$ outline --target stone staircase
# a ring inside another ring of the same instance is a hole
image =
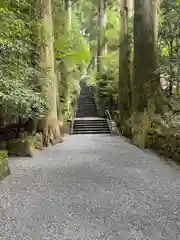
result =
[[[89,88],[85,82],[81,82],[81,91],[77,107],[76,119],[75,117],[74,121],[73,130],[73,134],[106,134],[110,133],[110,131],[108,123],[106,118],[100,118],[98,114],[95,102],[91,92]]]
[[[106,119],[100,118],[76,118],[74,121],[73,134],[106,134],[110,133],[110,130]]]

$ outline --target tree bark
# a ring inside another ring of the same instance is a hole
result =
[[[120,118],[121,126],[124,125],[125,121],[131,116],[131,105],[132,101],[131,90],[130,69],[130,42],[128,30],[129,10],[128,0],[123,0],[121,1],[120,20],[120,25],[121,23],[120,30],[120,38],[119,59],[119,106]]]
[[[40,124],[43,132],[44,142],[44,146],[48,146],[50,142],[53,143],[59,139],[60,139],[60,131],[57,114],[57,81],[55,71],[54,60],[55,62],[54,55],[54,51],[53,40],[54,42],[53,30],[52,9],[51,0],[41,0],[42,21],[42,25],[43,31],[42,30],[41,49],[41,62],[42,68],[47,70],[47,72],[46,77],[44,81],[44,85],[42,90],[45,95],[47,99],[47,105],[48,109],[46,118],[42,120]]]
[[[97,42],[97,73],[100,74],[101,74],[102,68],[102,63],[101,65],[102,61],[101,58],[103,54],[105,47],[103,49],[102,47],[104,36],[104,30],[105,24],[104,19],[105,21],[104,13],[105,15],[105,0],[98,0],[98,28],[99,32]]]
[[[134,28],[134,68],[133,91],[133,111],[132,128],[133,142],[139,146],[144,147],[146,134],[150,123],[149,122],[151,118],[157,110],[158,106],[162,103],[159,101],[159,95],[160,77],[156,74],[157,68],[156,39],[157,41],[157,16],[157,0],[135,0]]]
[[[67,64],[66,59],[61,59],[60,67],[61,75],[61,79],[62,91],[63,89],[62,95],[64,99],[64,101],[62,104],[62,108],[63,112],[62,117],[63,117],[62,122],[64,122],[64,114],[70,110],[70,106],[69,102],[70,96],[70,92],[68,78],[68,68]],[[64,17],[63,21],[64,21],[63,29],[63,33],[62,34],[68,38],[69,38],[69,34],[71,34],[72,16],[72,4],[71,0],[65,0],[64,3],[64,10],[63,8],[64,13],[63,17]]]
[[[65,9],[67,17],[68,29],[70,33],[71,30],[72,16],[72,4],[71,0],[65,0]]]
[[[179,92],[179,89],[180,83],[178,79],[176,86],[176,94],[180,93]]]
[[[98,0],[98,28],[99,32],[97,42],[97,86],[96,95],[100,102],[100,107],[101,113],[100,113],[103,117],[104,111],[103,101],[100,97],[101,85],[101,77],[103,70],[103,61],[102,57],[106,54],[107,46],[105,43],[105,31],[107,18],[106,13],[106,0]]]

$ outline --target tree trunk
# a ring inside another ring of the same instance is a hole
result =
[[[180,93],[179,92],[179,88],[180,84],[179,78],[176,85],[176,94]]]
[[[4,127],[5,123],[5,109],[1,104],[0,106],[0,127]]]
[[[134,4],[134,0],[127,0],[128,12],[128,16],[131,18],[133,16]]]
[[[64,101],[62,104],[62,109],[63,111],[62,118],[62,122],[66,121],[64,119],[65,112],[66,114],[69,110],[70,106],[69,107],[70,92],[68,78],[68,66],[66,60],[67,59],[61,59],[60,65],[61,77],[61,81],[60,83],[62,87],[62,94]],[[64,22],[62,34],[68,38],[69,38],[69,34],[71,34],[72,16],[72,5],[71,0],[65,0],[64,3],[63,12],[64,10],[63,18],[64,16],[63,22]]]
[[[173,65],[171,62],[169,67],[170,73],[169,82],[168,93],[168,97],[172,97],[173,92],[174,78],[174,74]],[[169,52],[170,50],[170,54],[169,58],[170,56],[170,61],[172,61],[173,57],[173,38],[170,42],[170,47]]]
[[[119,104],[120,118],[121,126],[125,124],[124,123],[129,117],[130,119],[131,111],[131,104],[132,102],[131,97],[132,99],[131,92],[130,69],[130,41],[128,32],[129,8],[128,4],[128,0],[122,0],[121,4],[120,19],[120,25],[121,23],[120,32],[120,38],[119,59]]]
[[[57,115],[57,81],[55,72],[54,61],[54,52],[53,41],[54,39],[53,32],[52,9],[51,0],[41,0],[42,20],[43,34],[41,42],[41,61],[42,67],[43,69],[47,69],[47,72],[43,88],[42,90],[45,95],[47,98],[47,105],[48,109],[46,118],[41,121],[41,127],[43,131],[44,143],[45,146],[48,146],[50,142],[53,143],[58,140],[60,139],[60,130]]]
[[[97,46],[97,74],[100,74],[101,72],[101,62],[102,50],[101,46],[102,42],[102,31],[103,23],[104,7],[104,0],[98,0],[98,31],[99,35],[98,33]]]
[[[69,33],[71,30],[72,16],[72,4],[71,0],[65,0],[65,8],[67,19]]]
[[[157,36],[157,26],[155,17],[157,13],[157,0],[135,0],[134,30],[134,68],[133,91],[133,111],[132,128],[133,142],[139,146],[144,147],[145,143],[145,140],[151,117],[153,116],[157,109],[159,100],[159,93],[160,77],[156,74],[157,66],[156,44]]]
[[[105,38],[105,34],[107,23],[107,5],[106,0],[104,0],[103,7],[103,13],[102,26],[103,30],[102,28],[103,31],[102,36],[102,45],[101,43],[102,50],[102,54],[105,55],[106,55],[108,50],[107,49],[107,42]]]
[[[99,32],[97,42],[97,85],[96,96],[99,100],[100,104],[100,108],[101,112],[100,113],[103,117],[104,113],[104,107],[103,100],[100,96],[101,88],[101,77],[103,70],[103,61],[102,57],[106,54],[107,48],[107,44],[103,44],[105,43],[105,31],[107,19],[106,12],[106,1],[104,0],[98,0],[98,28]]]

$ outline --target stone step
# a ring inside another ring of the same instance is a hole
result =
[[[73,134],[110,134],[110,131],[108,130],[101,131],[97,130],[96,131],[88,130],[75,130],[74,129]]]
[[[77,102],[79,103],[90,103],[94,104],[96,102],[94,100],[90,99],[83,99],[85,100],[82,99]]]
[[[109,127],[107,123],[106,119],[104,119],[98,118],[98,113],[94,99],[92,94],[86,84],[82,84],[81,87],[80,98],[79,96],[77,108],[76,118],[81,118],[83,119],[75,119],[74,122],[73,130],[73,134],[85,134],[106,133],[110,133]],[[90,119],[88,120],[83,118],[86,118],[93,117],[96,119]]]
[[[78,113],[87,113],[89,116],[89,113],[97,113],[97,111],[92,109],[91,110],[87,111],[89,110],[84,111],[82,110],[76,112]]]
[[[88,95],[86,94],[84,95],[80,95],[79,99],[78,97],[79,101],[81,99],[87,99],[94,100],[93,96],[92,95]]]
[[[80,95],[79,99],[78,97],[79,100],[83,99],[87,100],[87,99],[91,100],[95,101],[94,100],[93,96],[85,94],[86,95]]]
[[[95,109],[96,111],[96,107],[92,105],[93,106],[88,106],[90,105],[86,106],[80,106],[79,105],[78,110],[86,110],[87,111],[92,109],[93,111]]]
[[[87,111],[90,109],[96,109],[96,106],[92,105],[79,105],[78,107],[78,111],[79,109],[83,109]]]
[[[75,118],[74,121],[77,122],[88,122],[86,123],[91,122],[107,122],[106,118],[102,118],[94,117],[90,118],[92,117],[86,117],[84,118]]]
[[[74,123],[74,126],[82,127],[85,126],[93,126],[104,127],[108,126],[108,123],[107,122],[104,122],[100,123]]]
[[[92,115],[97,114],[97,112],[95,111],[90,110],[92,111],[78,111],[77,114],[81,114],[84,115],[85,118],[86,116],[85,117],[86,113],[89,117],[90,114],[94,114]]]
[[[79,108],[88,110],[90,108],[96,109],[96,108],[95,104],[80,104],[78,105],[77,106],[79,110]]]
[[[99,124],[97,125],[107,124],[107,121],[106,120],[102,120],[98,121],[97,119],[97,121],[93,120],[87,120],[89,121],[85,120],[87,121],[79,120],[74,120],[74,124],[89,125]]]
[[[96,126],[82,126],[84,127],[80,126],[82,127],[76,126],[74,126],[74,130],[81,130],[82,128],[82,130],[86,129],[93,130],[98,130],[96,129],[101,130],[105,130],[103,129],[109,130],[109,126],[108,125],[106,126],[100,126],[102,127]]]
[[[81,111],[87,112],[85,113],[91,112],[94,111],[92,112],[97,112],[96,109],[97,108],[90,108],[86,109],[88,108],[82,108],[82,107],[78,109],[78,112],[83,112]]]
[[[78,102],[78,106],[90,106],[88,105],[92,106],[96,106],[95,103],[96,102],[86,101],[88,102],[85,101],[81,101],[83,102]]]
[[[92,128],[90,129],[99,128],[97,129],[109,128],[109,126],[107,125],[82,125],[84,126],[77,125],[72,126],[77,129],[78,127],[78,129],[85,128]]]
[[[96,106],[94,102],[90,102],[89,101],[85,102],[78,102],[78,106]]]
[[[110,130],[106,119],[98,118],[92,119],[88,119],[84,118],[86,119],[75,119],[74,123],[73,134],[110,134]]]
[[[107,122],[93,123],[76,123],[75,121],[74,126],[80,126],[78,127],[85,126],[97,126],[101,127],[108,126],[108,123]]]
[[[97,113],[96,112],[92,112],[82,113],[84,112],[81,113],[77,112],[76,117],[94,117],[92,116],[96,117],[97,115]]]

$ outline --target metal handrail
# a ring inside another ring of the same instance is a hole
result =
[[[74,121],[75,116],[76,118],[77,108],[77,99],[76,101],[73,108],[73,114],[71,120],[69,120],[69,134],[71,135],[73,133]]]
[[[97,110],[100,116],[100,111],[101,113],[100,108],[100,103],[96,97],[95,96],[95,89],[92,85],[90,88],[89,86],[89,89],[91,93],[93,96],[96,107]]]
[[[108,109],[106,109],[105,112],[105,114],[110,121],[112,121],[112,118],[110,113]]]
[[[105,114],[110,130],[110,132],[113,133],[113,125],[114,121],[113,121],[110,113],[108,109],[105,110]]]
[[[111,133],[118,132],[115,130],[114,132],[114,126],[115,128],[117,127],[113,125],[116,123],[113,120],[108,108],[106,108],[106,110],[104,112],[105,115],[108,123],[109,127]],[[101,111],[100,108],[100,101],[96,98],[95,93],[95,88],[93,86],[89,86],[89,89],[93,97],[95,102],[96,108],[100,116]],[[77,107],[77,99],[75,105],[73,113],[73,117],[70,121],[70,134],[74,133],[73,132],[74,123],[74,119],[76,115]]]
[[[70,125],[69,123],[70,127],[70,131],[69,132],[71,136],[73,133],[74,121],[74,117],[71,121],[70,119]]]
[[[114,122],[109,111],[110,110],[106,108],[106,109],[104,113],[106,117],[111,134],[112,133],[114,133],[114,128],[113,130],[114,126]],[[90,90],[92,94],[93,95],[97,110],[98,110],[99,114],[101,113],[100,108],[100,104],[99,100],[95,97],[95,92],[94,94],[95,90],[93,86],[88,88],[90,89]]]

